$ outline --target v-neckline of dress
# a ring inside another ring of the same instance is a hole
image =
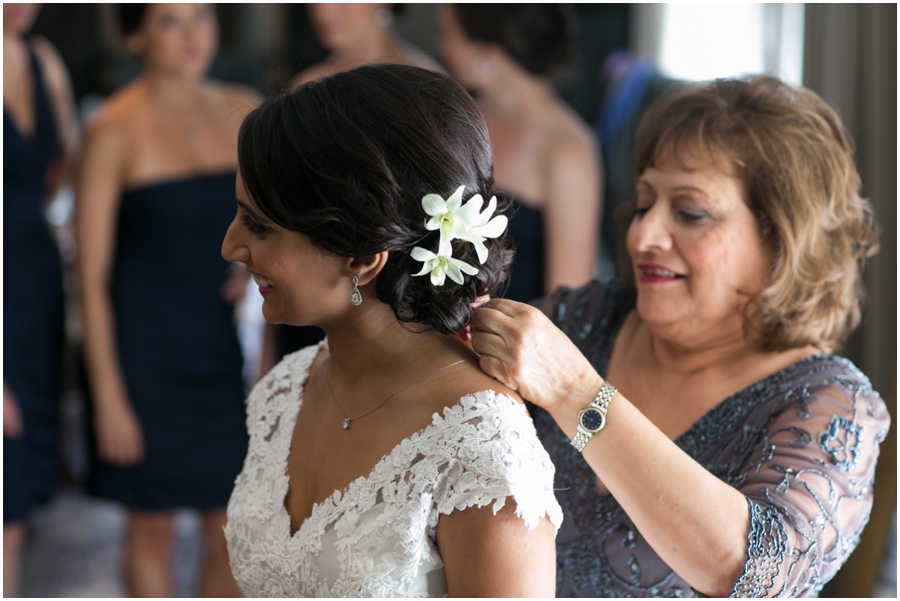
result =
[[[297,419],[303,403],[303,394],[313,363],[323,348],[327,348],[327,338],[319,343],[306,364],[296,366],[305,369],[302,379],[298,379],[298,391],[295,402],[285,410],[289,412],[285,425],[286,434],[281,437],[278,450],[281,468],[278,472],[280,486],[276,487],[276,493],[280,498],[276,499],[276,518],[280,523],[279,528],[289,543],[298,544],[311,538],[311,530],[320,528],[334,522],[340,514],[330,515],[340,509],[342,503],[360,487],[372,480],[393,458],[402,447],[412,444],[419,444],[433,435],[440,423],[448,417],[447,411],[459,406],[466,398],[479,403],[478,397],[486,393],[493,399],[503,398],[512,403],[516,403],[510,396],[488,389],[465,395],[452,405],[448,405],[440,412],[435,412],[431,421],[426,426],[400,441],[374,465],[368,473],[355,479],[340,489],[336,489],[322,501],[313,504],[310,514],[305,518],[296,531],[291,532],[291,516],[285,504],[290,487],[290,475],[288,469],[288,462],[293,434]]]
[[[832,360],[840,358],[828,353],[816,353],[805,357],[775,372],[752,383],[722,399],[712,407],[673,440],[679,448],[695,459],[709,446],[716,443],[717,439],[707,437],[703,430],[707,422],[713,420],[728,407],[743,398],[747,397],[751,399],[751,403],[741,412],[741,416],[750,411],[757,402],[757,398],[748,395],[754,389],[766,388],[779,379],[787,378],[792,372],[821,360]],[[693,438],[698,438],[704,445],[693,450],[689,449],[688,441]],[[609,491],[601,491],[595,488],[598,495],[603,498],[611,496]]]
[[[763,389],[778,381],[787,379],[798,370],[821,361],[848,361],[830,353],[814,353],[798,360],[728,395],[720,400],[671,441],[680,449],[695,459],[720,439],[709,435],[712,429],[708,426],[723,415],[735,414],[735,419],[741,418],[751,411],[756,405],[763,401],[750,394],[753,390]],[[614,280],[609,284],[601,284],[595,281],[592,286],[602,285],[604,298],[611,293],[619,297],[618,303],[629,302],[625,310],[618,314],[617,322],[612,323],[604,336],[606,343],[597,346],[599,357],[593,365],[602,378],[607,376],[613,349],[622,327],[629,314],[634,310],[634,304],[624,299],[625,291],[620,281]],[[609,491],[600,491],[594,484],[591,488],[600,499],[606,500],[612,496]],[[559,307],[554,306],[552,313],[554,323],[558,325],[564,320],[558,313]],[[736,412],[732,406],[744,400],[749,401]],[[581,457],[583,469],[591,470]],[[566,334],[575,341],[575,336],[567,329]],[[547,414],[554,428],[560,429]]]
[[[704,427],[705,423],[713,419],[728,406],[741,399],[748,396],[752,390],[767,387],[775,381],[786,377],[791,373],[809,363],[824,359],[830,359],[835,357],[827,353],[815,353],[802,358],[746,386],[722,399],[712,407],[672,441],[685,451],[684,444],[688,438],[698,435],[698,431]],[[707,444],[713,444],[715,440],[707,440]]]

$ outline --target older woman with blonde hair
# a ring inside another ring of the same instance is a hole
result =
[[[643,119],[637,138],[637,190],[626,240],[627,258],[621,281],[594,282],[577,290],[561,289],[534,307],[495,299],[475,315],[473,345],[484,369],[540,407],[534,410],[538,432],[557,467],[555,488],[566,519],[557,539],[557,595],[750,596],[807,596],[817,594],[852,552],[868,519],[878,447],[890,426],[886,406],[867,378],[850,362],[833,354],[860,321],[861,267],[877,248],[869,202],[859,197],[860,180],[853,161],[852,144],[835,112],[813,93],[767,76],[682,86],[665,94]]]

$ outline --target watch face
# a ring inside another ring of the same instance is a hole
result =
[[[593,408],[589,408],[584,411],[581,416],[581,425],[587,430],[591,432],[595,432],[602,428],[605,422],[605,416],[599,411]]]

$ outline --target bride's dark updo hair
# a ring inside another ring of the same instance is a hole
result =
[[[246,189],[263,214],[281,227],[305,234],[322,251],[345,257],[367,257],[386,250],[390,256],[376,280],[377,299],[390,306],[400,322],[424,324],[448,335],[465,328],[472,314],[471,303],[479,296],[495,293],[506,280],[514,254],[505,236],[484,241],[490,252],[485,264],[479,264],[473,244],[454,239],[452,256],[478,268],[478,275],[465,275],[462,286],[447,278],[443,286],[433,286],[428,275],[413,277],[424,265],[409,256],[414,245],[437,252],[440,232],[425,230],[426,215],[420,199],[431,192],[447,199],[461,185],[465,185],[464,201],[480,192],[486,205],[493,194],[492,153],[486,125],[476,104],[463,88],[445,75],[413,67],[385,64],[365,66],[304,84],[291,93],[272,97],[248,115],[241,127],[238,144],[240,169]],[[509,204],[502,201],[494,215],[501,214]]]

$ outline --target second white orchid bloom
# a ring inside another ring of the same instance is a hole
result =
[[[486,210],[482,214],[483,199],[480,194],[473,195],[463,206],[461,197],[465,189],[464,185],[458,188],[446,201],[438,194],[429,194],[423,197],[422,202],[423,209],[431,218],[426,220],[425,227],[430,231],[441,230],[438,255],[450,257],[452,240],[459,239],[472,243],[475,247],[480,263],[484,263],[489,255],[483,240],[500,236],[506,228],[508,221],[504,215],[490,219],[497,207],[496,197],[492,197]]]
[[[463,274],[476,275],[479,270],[472,266],[447,254],[436,254],[421,247],[414,247],[410,254],[413,259],[424,263],[422,270],[412,276],[420,276],[430,272],[432,285],[437,286],[442,286],[447,276],[459,285],[464,283]]]
[[[508,221],[506,216],[501,215],[490,219],[497,207],[497,200],[495,196],[491,198],[487,207],[484,212],[479,213],[483,203],[481,195],[475,195],[467,204],[475,207],[473,212],[475,216],[467,227],[468,237],[460,237],[474,245],[480,263],[484,264],[488,256],[488,250],[484,244],[485,239],[499,237],[507,227]]]

